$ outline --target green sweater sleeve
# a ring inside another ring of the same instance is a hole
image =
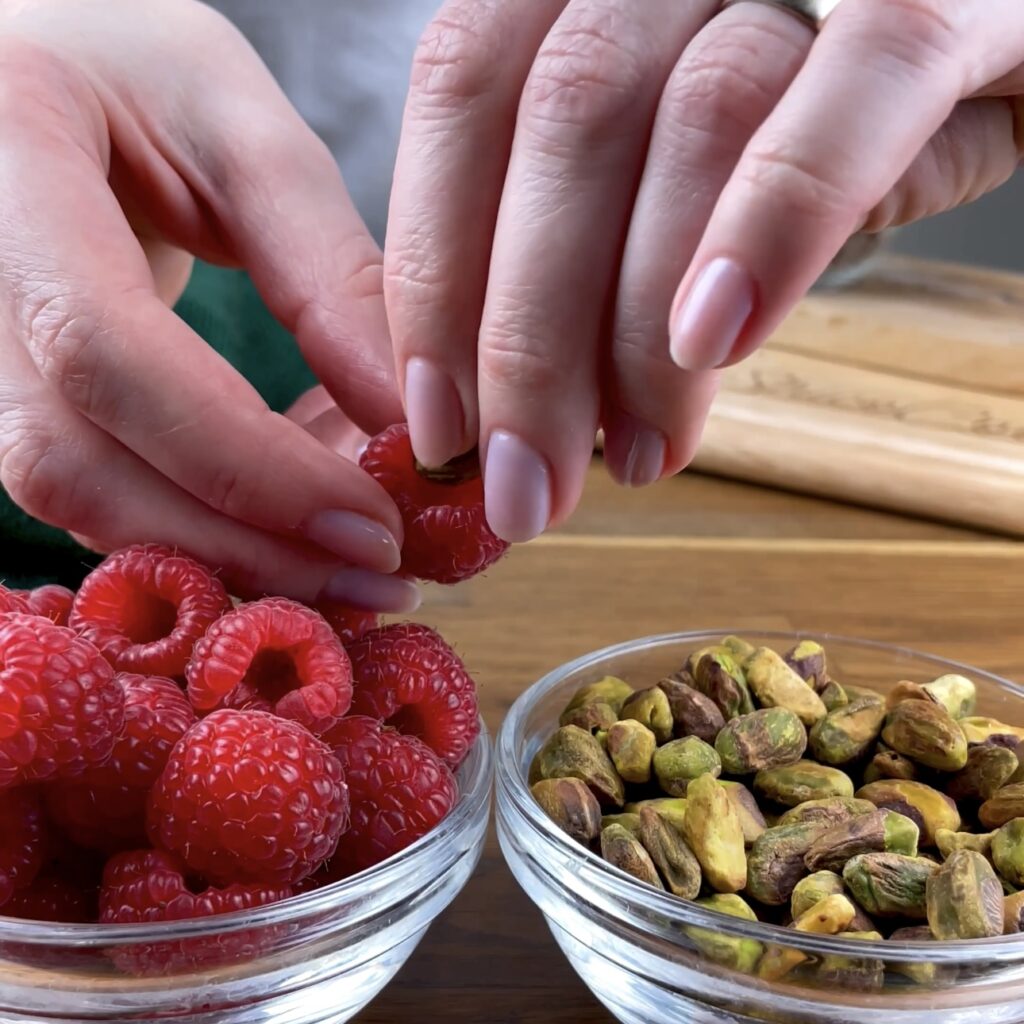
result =
[[[292,338],[270,315],[248,277],[243,272],[226,270],[198,263],[189,285],[176,310],[185,321],[256,387],[271,408],[284,411],[302,392],[316,383]],[[79,546],[64,532],[45,525],[24,514],[0,488],[0,580],[12,587],[25,588],[56,581],[73,588],[98,560],[96,555]]]

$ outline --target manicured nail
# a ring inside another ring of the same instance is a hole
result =
[[[342,602],[365,610],[406,614],[415,611],[421,603],[420,591],[416,584],[399,576],[383,575],[356,568],[347,568],[338,572],[329,580],[320,596],[323,599]]]
[[[405,405],[413,450],[420,463],[429,468],[439,468],[462,452],[464,445],[464,414],[459,394],[451,377],[433,362],[420,357],[414,357],[407,362],[405,384]]]
[[[665,435],[625,414],[619,414],[612,430],[606,434],[605,460],[613,475],[620,484],[635,488],[648,486],[659,480],[663,474],[667,448]]]
[[[348,510],[327,510],[316,514],[309,519],[303,532],[308,540],[339,556],[346,561],[380,572],[389,573],[396,571],[401,563],[401,552],[399,544],[387,528],[377,521]]]
[[[519,437],[506,431],[499,430],[492,433],[488,442],[484,475],[486,517],[491,528],[497,536],[511,543],[526,542],[541,534],[549,524],[552,504],[550,471],[547,463],[538,453]]]
[[[713,260],[704,268],[686,294],[677,297],[671,325],[670,349],[673,360],[683,369],[692,371],[707,370],[722,366],[728,359],[754,308],[755,300],[755,285],[749,273],[732,259],[721,257]]]

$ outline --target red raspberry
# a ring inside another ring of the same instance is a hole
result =
[[[123,731],[115,744],[109,760],[91,768],[74,780],[56,782],[46,789],[47,807],[52,820],[80,846],[109,852],[139,847],[146,844],[146,803],[149,790],[162,772],[175,744],[196,721],[195,714],[185,695],[175,683],[168,679],[122,674],[116,677],[124,692],[125,722]]]
[[[53,584],[39,587],[33,590],[16,592],[25,600],[27,613],[47,618],[58,625],[67,626],[71,609],[75,596],[74,592],[60,585]]]
[[[32,614],[29,608],[26,598],[26,592],[22,591],[11,590],[0,584],[0,614],[9,612],[27,614]]]
[[[379,613],[367,611],[337,602],[324,601],[316,604],[316,609],[328,623],[346,648],[363,634],[381,625]]]
[[[48,833],[44,814],[38,796],[31,789],[17,789],[0,792],[0,903],[6,906],[0,913],[7,915],[6,905],[16,892],[30,885],[43,867],[49,850]]]
[[[360,465],[384,487],[400,510],[404,525],[403,572],[422,579],[451,585],[481,573],[504,555],[509,545],[490,530],[485,517],[483,484],[476,456],[465,457],[438,471],[419,470],[413,453],[407,425],[399,424],[372,439],[360,459]]]
[[[107,759],[122,728],[124,712],[122,691],[114,680],[114,672],[95,646],[72,631],[39,617],[13,614],[0,618],[0,788],[22,782],[42,781],[56,776],[71,777]]]
[[[27,920],[68,923],[88,923],[97,921],[98,874],[94,877],[89,871],[54,866],[46,869],[26,888],[17,892],[0,910],[1,915]]]
[[[189,697],[197,710],[228,708],[265,711],[299,722],[318,735],[348,712],[352,697],[352,672],[349,658],[333,630],[317,612],[284,598],[269,598],[240,606],[217,621],[198,642],[186,670]]]
[[[155,544],[130,547],[111,555],[83,581],[72,608],[69,624],[95,643],[118,670],[167,677],[181,677],[196,641],[232,604],[222,584],[205,567],[185,556]]]
[[[341,766],[328,747],[299,724],[257,711],[220,710],[193,726],[176,746],[151,793],[148,810],[149,833],[154,845],[180,855],[191,870],[221,886],[237,881],[291,885],[315,871],[333,852],[348,820],[348,793]]]
[[[348,648],[356,681],[351,713],[380,719],[401,732],[420,737],[454,769],[460,764],[479,734],[478,708],[475,684],[458,656],[438,633],[423,624],[403,623],[383,627],[366,634]]]
[[[292,891],[285,886],[231,884],[223,888],[190,885],[185,866],[178,857],[156,850],[140,850],[117,855],[107,863],[100,893],[100,922],[111,924],[155,923],[200,918],[262,907],[288,898]],[[124,947],[113,955],[115,963],[123,971],[140,976],[168,974],[253,959],[277,936],[279,928],[251,928],[202,938]]]
[[[351,825],[341,840],[337,852],[320,878],[321,884],[350,875],[375,865],[405,848],[430,831],[451,811],[458,799],[457,783],[449,768],[430,748],[414,737],[403,735],[370,718],[353,716],[339,722],[327,737],[345,771],[351,798]]]

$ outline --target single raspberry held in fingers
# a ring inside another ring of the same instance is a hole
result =
[[[162,772],[175,745],[196,720],[194,709],[177,684],[168,679],[120,673],[116,678],[124,694],[124,727],[107,761],[88,769],[76,779],[55,782],[46,787],[46,806],[51,818],[73,841],[86,848],[112,852],[146,845],[146,804],[149,791]]]
[[[289,886],[312,874],[333,852],[348,820],[348,792],[339,761],[328,747],[299,724],[258,711],[218,710],[191,728],[173,750],[166,767],[151,792],[148,807],[148,831],[153,845],[181,856],[191,871],[221,886],[243,881]]]
[[[0,614],[10,613],[32,614],[27,601],[25,592],[21,591],[12,590],[0,584]]]
[[[378,613],[355,608],[349,605],[331,601],[323,601],[316,604],[316,609],[330,625],[342,643],[346,647],[371,629],[379,627],[381,619]]]
[[[197,643],[186,669],[189,699],[199,711],[224,708],[261,710],[300,722],[314,733],[321,733],[348,712],[352,697],[352,673],[350,660],[334,631],[319,613],[285,598],[269,598],[240,606],[219,619]]]
[[[232,604],[221,582],[199,562],[160,545],[142,545],[126,548],[110,556],[85,578],[73,603],[69,624],[95,643],[119,671],[176,678],[182,675],[195,643]]]
[[[0,618],[0,789],[19,783],[43,781],[57,776],[70,778],[107,759],[124,724],[124,697],[113,670],[94,645],[71,630],[35,616],[9,614]]]
[[[30,591],[19,591],[26,604],[28,613],[48,618],[57,625],[67,626],[71,609],[75,596],[74,592],[67,588],[56,584],[42,586]]]
[[[162,851],[139,850],[118,854],[107,863],[100,893],[100,922],[110,924],[155,923],[200,918],[253,909],[281,901],[292,895],[289,886],[231,883],[223,888],[209,887],[188,877],[187,869],[179,858]],[[168,974],[252,959],[271,943],[281,929],[271,927],[227,931],[202,938],[123,947],[113,954],[115,965],[127,973],[143,976]]]
[[[503,556],[510,546],[494,534],[487,524],[484,508],[484,493],[479,464],[475,455],[464,457],[436,471],[419,468],[412,450],[407,424],[392,427],[371,440],[360,459],[360,465],[383,486],[395,502],[402,515],[405,535],[401,572],[423,579],[445,584],[454,584],[481,573]]]
[[[50,849],[48,827],[38,795],[31,789],[21,788],[0,792],[0,905],[5,906],[17,892],[30,885],[42,869]],[[0,909],[0,914],[8,914],[7,909]]]
[[[353,715],[339,722],[327,737],[344,769],[350,790],[351,824],[339,843],[337,852],[317,879],[324,885],[375,865],[405,848],[429,832],[450,813],[458,798],[457,783],[449,768],[432,750],[415,737],[403,735],[370,718]]]
[[[478,704],[475,684],[458,656],[439,634],[425,625],[404,623],[381,627],[364,635],[349,648],[355,682],[352,713],[380,719],[403,733],[419,737],[453,768],[460,764],[479,734]]]

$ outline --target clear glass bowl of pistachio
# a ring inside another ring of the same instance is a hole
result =
[[[497,743],[497,833],[516,880],[544,913],[558,945],[595,995],[625,1024],[764,1022],[853,1024],[1016,1024],[1024,1021],[1024,689],[984,671],[897,647],[846,638],[781,633],[737,634],[726,630],[647,638],[589,654],[550,673],[515,701]]]

